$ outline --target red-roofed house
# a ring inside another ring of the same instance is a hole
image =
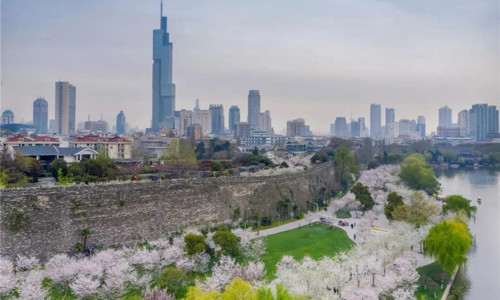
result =
[[[60,146],[61,141],[57,138],[48,136],[36,136],[34,137],[18,135],[19,136],[10,137],[5,140],[3,144],[11,149],[15,146]]]
[[[71,139],[69,142],[69,147],[89,147],[99,151],[100,150],[104,150],[105,154],[109,157],[113,159],[132,159],[132,141],[119,136],[105,137],[94,135],[88,135],[86,136],[76,137]]]

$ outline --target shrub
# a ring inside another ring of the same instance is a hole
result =
[[[185,243],[184,249],[188,255],[193,255],[197,253],[200,253],[204,251],[206,247],[205,237],[203,235],[189,234],[187,235],[186,235],[184,239]]]

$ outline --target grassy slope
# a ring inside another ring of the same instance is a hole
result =
[[[262,259],[266,266],[267,278],[273,278],[276,270],[276,265],[284,255],[290,255],[297,259],[300,259],[307,255],[316,259],[326,255],[333,256],[338,252],[345,251],[351,248],[353,243],[348,237],[346,233],[341,229],[336,228],[332,230],[330,226],[322,224],[316,223],[308,226],[272,235],[265,238],[266,252]]]
[[[436,262],[416,269],[420,275],[420,278],[418,282],[418,288],[416,292],[417,299],[420,299],[422,295],[425,295],[425,299],[428,300],[440,299],[449,280],[449,275],[445,274],[440,264]],[[441,290],[441,286],[443,287]]]

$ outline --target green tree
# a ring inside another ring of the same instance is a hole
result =
[[[395,207],[392,213],[393,218],[398,221],[404,221],[413,225],[418,226],[424,225],[428,223],[440,213],[440,209],[434,204],[428,201],[421,192],[414,192],[410,195],[409,204],[405,204],[401,205]]]
[[[242,256],[239,244],[241,240],[241,238],[237,236],[229,230],[220,228],[216,232],[213,237],[214,242],[221,247],[220,253],[218,254],[224,255],[228,255],[238,260]]]
[[[312,156],[312,157],[310,161],[314,164],[320,163],[327,162],[329,158],[327,154],[325,152],[321,151],[317,152]]]
[[[395,208],[401,205],[404,205],[403,198],[402,196],[393,191],[389,193],[387,199],[387,203],[384,208],[384,213],[389,220],[393,220],[393,215],[392,215]]]
[[[349,185],[359,173],[359,169],[355,161],[355,159],[351,152],[348,148],[344,146],[339,146],[335,151],[334,161],[336,167],[337,175],[342,186],[343,185]]]
[[[187,235],[186,235],[184,239],[185,243],[184,249],[188,255],[193,255],[197,253],[201,253],[201,252],[205,251],[206,245],[205,238],[203,235],[189,234]]]
[[[201,141],[196,146],[195,150],[196,158],[199,160],[203,159],[206,151],[205,143]]]
[[[186,296],[183,300],[218,300],[220,296],[220,293],[216,291],[209,291],[207,292],[196,286],[193,286],[188,289]]]
[[[440,185],[436,178],[433,170],[431,166],[426,162],[424,157],[420,154],[414,153],[416,154],[412,154],[405,159],[401,166],[401,170],[399,176],[402,181],[408,186],[413,189],[420,190],[424,191],[430,195],[438,193],[440,189]]]
[[[442,206],[443,211],[444,215],[445,214],[450,211],[453,212],[458,213],[462,211],[466,214],[469,219],[476,210],[477,209],[475,206],[471,206],[469,200],[468,200],[460,195],[451,195],[446,198],[446,203]]]
[[[175,267],[167,267],[162,273],[160,277],[157,282],[157,284],[160,288],[164,289],[166,288],[169,293],[173,293],[176,297],[178,299],[184,296],[186,292],[186,288],[189,283],[189,279],[184,271]]]
[[[252,288],[251,284],[244,281],[240,278],[234,278],[229,285],[227,285],[224,291],[219,299],[222,300],[257,300],[257,294]]]
[[[423,242],[426,253],[435,258],[442,266],[444,271],[448,273],[452,273],[456,266],[463,264],[466,260],[466,255],[471,246],[472,237],[466,224],[460,221],[454,220],[445,220],[430,229],[429,234]]]
[[[57,179],[58,179],[59,174],[58,171],[60,168],[62,171],[62,175],[65,176],[67,175],[67,170],[68,170],[66,162],[61,158],[56,158],[50,165],[50,171],[53,177]]]
[[[83,239],[83,251],[86,252],[87,247],[87,243],[88,239],[92,234],[92,232],[87,228],[83,228],[85,229],[81,229],[80,234]]]
[[[352,187],[350,191],[355,195],[356,199],[356,200],[360,202],[362,211],[364,212],[369,210],[372,209],[375,203],[369,191],[368,187],[358,182]]]

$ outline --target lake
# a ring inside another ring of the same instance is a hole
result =
[[[471,288],[466,298],[471,300],[482,299],[500,299],[500,169],[491,169],[469,170],[457,169],[459,170],[440,170],[436,171],[438,179],[441,183],[443,191],[442,195],[459,194],[471,200],[478,208],[475,219],[471,219],[470,223],[470,227],[476,245],[468,255],[467,268],[467,272],[472,283]],[[482,203],[478,205],[477,198],[482,197]]]

